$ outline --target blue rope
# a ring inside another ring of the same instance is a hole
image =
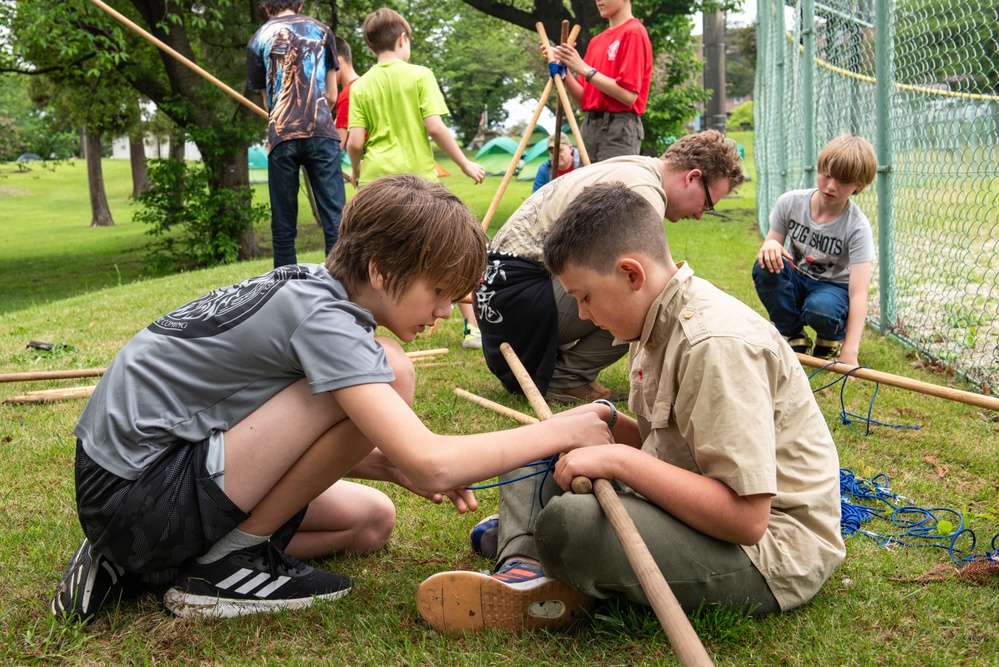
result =
[[[550,62],[549,67],[550,75],[554,80],[555,76],[560,76],[564,79],[568,70],[567,65],[561,64],[554,62]]]
[[[532,467],[545,466],[543,470],[538,470],[510,479],[493,483],[466,487],[470,490],[478,490],[496,487],[525,479],[539,475],[545,475],[538,487],[538,499],[539,505],[542,509],[546,506],[543,497],[543,490],[547,477],[554,469],[555,464],[559,458],[557,454],[550,458],[541,460],[527,464],[522,467]]]
[[[844,538],[854,534],[861,534],[886,547],[893,545],[939,548],[947,550],[950,560],[957,565],[979,559],[999,561],[999,532],[992,539],[990,545],[993,550],[978,554],[971,552],[977,543],[975,533],[964,525],[964,516],[953,509],[942,507],[922,508],[904,503],[906,499],[890,490],[887,476],[882,473],[869,479],[857,478],[850,469],[842,468],[840,472],[841,511],[841,533]],[[888,533],[879,533],[861,528],[861,525],[878,518],[889,522],[898,530]],[[941,534],[941,521],[951,522],[952,530]]]
[[[857,366],[833,381],[813,390],[813,395],[836,384],[841,382],[840,393],[840,421],[856,433],[866,436],[871,434],[871,426],[885,426],[897,429],[921,430],[919,426],[883,423],[872,419],[874,404],[881,384],[875,382],[875,389],[869,404],[866,417],[848,412],[845,407],[845,390],[849,375],[862,368],[868,368],[863,366]],[[862,434],[853,425],[854,421],[863,421],[867,426]],[[831,362],[817,370],[809,376],[809,381],[821,372],[836,362]]]

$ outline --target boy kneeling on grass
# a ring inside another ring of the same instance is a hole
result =
[[[110,365],[77,423],[76,502],[85,537],[72,557],[52,599],[51,610],[58,619],[92,620],[102,605],[145,584],[174,583],[163,598],[175,614],[223,617],[311,605],[316,599],[338,599],[354,586],[349,577],[316,569],[299,561],[339,552],[368,553],[386,544],[395,523],[394,505],[380,490],[346,481],[344,477],[390,481],[439,503],[446,494],[460,512],[477,509],[475,498],[464,486],[563,450],[612,441],[606,423],[592,412],[510,431],[463,436],[441,436],[430,432],[412,411],[416,371],[397,341],[373,335],[380,325],[406,343],[451,311],[452,302],[470,291],[485,268],[485,236],[467,207],[444,187],[408,174],[373,180],[345,207],[339,240],[324,265],[294,264],[210,293],[156,320],[130,340]]]
[[[595,496],[562,493],[576,476],[610,479],[677,599],[688,613],[703,603],[750,607],[758,614],[790,609],[811,599],[846,553],[840,532],[839,462],[835,445],[796,356],[774,327],[753,310],[694,275],[690,267],[671,258],[661,215],[640,195],[620,183],[592,185],[580,194],[554,224],[544,244],[544,264],[577,301],[580,315],[630,344],[630,409],[637,418],[621,415],[609,401],[599,401],[564,412],[557,416],[594,412],[608,421],[616,444],[573,450],[559,457],[553,479],[535,477],[501,486],[498,532],[498,571],[491,576],[470,571],[433,574],[418,587],[418,611],[432,626],[451,633],[490,627],[509,629],[566,625],[597,598],[621,597],[642,604],[650,604]]]

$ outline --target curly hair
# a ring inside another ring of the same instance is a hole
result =
[[[707,130],[699,133],[686,135],[671,145],[662,156],[673,170],[686,170],[699,169],[707,181],[713,183],[722,178],[729,183],[732,191],[744,182],[744,177],[742,161],[736,144],[716,130]]]

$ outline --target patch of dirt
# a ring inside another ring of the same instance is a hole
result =
[[[0,186],[0,197],[5,196],[20,196],[25,194],[23,190],[6,186]]]

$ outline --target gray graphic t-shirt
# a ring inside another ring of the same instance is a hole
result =
[[[322,265],[283,266],[263,275],[213,291],[161,317],[131,339],[112,361],[74,428],[87,454],[105,469],[124,479],[137,479],[161,452],[180,441],[199,442],[217,431],[227,431],[278,392],[302,378],[307,378],[313,394],[361,384],[395,380],[382,347],[373,339],[376,324],[369,311],[349,301],[343,285]]]
[[[810,215],[810,198],[817,190],[812,188],[787,192],[779,197],[769,218],[771,229],[786,236],[785,243],[794,257],[793,263],[797,270],[812,279],[837,283],[849,283],[850,264],[871,261],[875,258],[875,249],[870,221],[851,199],[842,214],[830,222],[819,224],[813,221]]]

